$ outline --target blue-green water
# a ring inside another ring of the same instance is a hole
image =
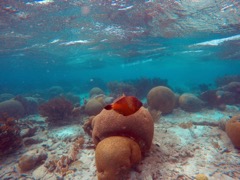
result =
[[[239,1],[172,1],[159,0],[153,1],[78,1],[74,0],[64,1],[17,1],[5,0],[0,2],[0,12],[1,16],[0,23],[0,82],[0,92],[20,93],[48,88],[55,85],[71,88],[78,87],[83,92],[87,91],[101,82],[120,81],[142,78],[156,78],[166,79],[172,88],[183,88],[187,89],[200,84],[211,84],[215,87],[215,80],[226,75],[240,75],[240,46]]]

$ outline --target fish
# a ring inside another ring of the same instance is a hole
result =
[[[142,106],[143,105],[141,101],[139,100],[134,96],[126,96],[124,95],[114,101],[113,103],[105,106],[104,109],[109,110],[113,110],[124,116],[128,116],[133,114],[137,112]]]

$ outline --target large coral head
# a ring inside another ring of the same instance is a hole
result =
[[[103,109],[98,115],[93,118],[92,123],[93,130],[92,133],[93,140],[96,146],[102,139],[112,136],[122,136],[129,137],[135,140],[139,145],[141,149],[142,153],[144,153],[150,149],[152,142],[154,130],[154,122],[151,115],[147,109],[143,107],[141,107],[138,111],[133,114],[128,116],[124,116],[113,110],[107,110]]]
[[[98,180],[119,180],[126,179],[125,177],[128,173],[132,167],[141,161],[141,151],[139,146],[136,142],[131,139],[126,137],[116,136],[112,136],[103,140],[97,145],[95,155],[96,165],[98,173]]]
[[[236,148],[240,149],[240,115],[238,115],[231,118],[231,119],[227,121],[226,126],[226,131],[228,136],[231,140],[233,144]]]
[[[172,90],[166,87],[162,86],[158,86],[153,88],[149,91],[149,92],[147,96],[147,102],[150,109],[153,109],[161,111],[164,114],[170,113],[173,111],[175,104],[176,99],[175,95]]]

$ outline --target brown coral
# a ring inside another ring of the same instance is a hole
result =
[[[0,118],[0,156],[6,154],[13,152],[15,150],[20,147],[22,143],[22,139],[20,135],[20,129],[14,118],[11,118],[6,116],[2,118]]]
[[[101,100],[94,98],[91,99],[86,103],[85,107],[85,111],[89,116],[96,115],[101,112],[101,111],[104,107],[104,106],[101,102]]]
[[[102,140],[98,145],[97,144],[95,157],[98,174],[98,180],[115,180],[126,179],[124,177],[133,165],[134,165],[140,162],[141,158],[141,152],[140,148],[136,142],[131,139],[126,137],[117,136],[113,136]]]
[[[203,103],[199,98],[192,94],[188,93],[186,93],[182,94],[179,98],[179,106],[184,110],[190,112],[196,112],[201,110],[203,106]]]
[[[91,89],[89,93],[89,97],[91,98],[96,96],[97,95],[104,94],[104,91],[98,87],[95,87]]]
[[[72,115],[73,105],[70,101],[66,100],[67,99],[63,97],[60,97],[49,100],[47,103],[42,104],[39,108],[39,112],[41,116],[47,117],[46,121],[50,124],[52,125],[54,124],[65,123]]]
[[[159,110],[164,114],[171,113],[174,108],[175,104],[176,97],[175,96],[171,89],[168,88],[163,86],[158,86],[153,88],[152,88],[149,92],[147,96],[147,100],[149,108],[152,109]]]
[[[92,122],[93,130],[92,134],[93,140],[96,146],[102,139],[112,136],[123,136],[130,137],[133,139],[139,144],[141,149],[143,153],[148,150],[150,149],[152,142],[154,127],[153,126],[153,120],[149,112],[146,108],[142,107],[134,114],[128,116],[124,116],[120,114],[113,110],[107,110],[103,109],[98,115],[94,117]]]
[[[12,100],[7,100],[0,103],[0,118],[2,118],[6,113],[9,116],[19,118],[23,117],[25,115],[25,111],[24,107],[21,102],[17,101],[19,100],[10,99]]]
[[[240,115],[238,115],[231,118],[231,119],[227,121],[226,126],[226,131],[228,136],[231,140],[233,144],[236,148],[240,149]]]

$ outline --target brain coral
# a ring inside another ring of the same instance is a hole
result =
[[[226,126],[226,131],[228,136],[231,140],[233,144],[236,148],[240,149],[240,115],[238,115],[231,118],[231,119],[227,121]]]
[[[174,108],[175,104],[176,98],[174,94],[171,89],[168,88],[163,86],[158,86],[153,88],[148,92],[147,99],[148,105],[150,108],[151,109],[160,110],[163,114],[170,113],[171,113]]]
[[[96,115],[101,112],[101,111],[104,107],[104,106],[98,99],[94,98],[90,99],[86,104],[85,107],[85,111],[88,115],[92,116],[90,115]]]
[[[179,98],[179,105],[183,110],[191,112],[196,112],[200,110],[201,110],[201,109],[203,105],[203,103],[199,98],[192,94],[188,93],[186,93],[182,94]]]
[[[104,91],[98,87],[95,87],[91,89],[89,93],[90,98],[96,96],[97,95],[104,94]]]
[[[113,110],[107,110],[103,109],[98,115],[93,118],[92,124],[93,130],[92,135],[94,143],[97,144],[102,140],[107,137],[116,135],[119,136],[125,136],[133,138],[139,144],[142,151],[143,152],[144,152],[150,149],[153,137],[154,126],[153,125],[153,120],[149,112],[146,108],[142,107],[134,114],[128,116],[124,116],[120,114]]]
[[[141,158],[141,151],[138,144],[134,141],[129,138],[125,137],[117,136],[112,136],[107,138],[106,138],[100,142],[98,144],[96,148],[95,157],[97,170],[98,172],[98,180],[117,180],[124,179],[124,177],[123,177],[129,170],[132,166],[140,162]]]
[[[4,117],[2,116],[7,115],[8,117],[12,117],[19,118],[24,116],[25,115],[25,111],[24,107],[19,101],[12,99],[11,100],[7,100],[0,103],[0,117]]]

